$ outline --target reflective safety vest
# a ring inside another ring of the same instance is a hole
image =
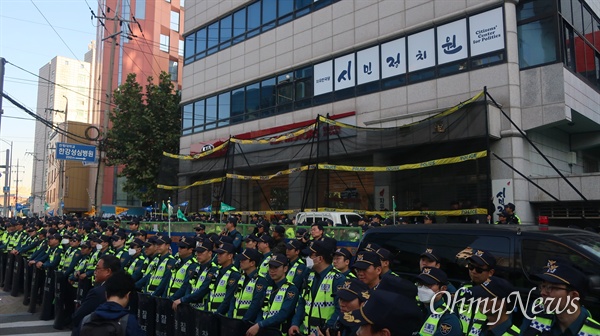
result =
[[[286,276],[286,280],[289,282],[293,282],[295,275],[299,265],[301,264],[305,264],[305,262],[303,259],[299,258],[298,258],[294,264],[288,271]]]
[[[271,252],[268,256],[266,256],[259,267],[258,272],[259,275],[263,277],[266,277],[268,273],[269,267],[268,263],[271,260],[272,254]]]
[[[307,280],[307,286],[304,291],[303,295],[306,302],[305,309],[305,316],[303,326],[305,330],[304,333],[313,333],[318,336],[319,326],[323,326],[334,313],[335,311],[334,299],[332,295],[335,288],[333,288],[333,283],[334,277],[339,273],[334,267],[327,275],[326,275],[316,293],[315,297],[312,297],[311,289],[312,289],[315,273],[311,272]]]
[[[468,335],[479,335],[481,331],[483,326],[487,320],[487,316],[483,314],[475,307],[470,307],[465,299],[463,304],[459,300],[465,298],[465,292],[460,290],[457,293],[458,309],[459,309],[458,314],[461,323],[463,334]],[[462,287],[469,288],[474,286],[471,284],[467,284]],[[476,310],[474,312],[472,308]]]
[[[438,307],[435,311],[430,314],[424,323],[419,333],[420,336],[433,336],[438,328],[438,324],[442,316],[447,312],[447,308],[445,302],[442,306]]]
[[[11,234],[9,234],[8,244],[7,247],[7,251],[11,251],[11,250],[15,249],[20,239],[21,235],[21,231],[15,231]]]
[[[208,311],[215,312],[219,306],[224,300],[226,293],[227,285],[229,278],[233,272],[239,272],[235,266],[233,266],[225,272],[214,289],[210,293],[209,304],[207,308]]]
[[[537,315],[531,322],[529,326],[529,330],[533,329],[538,332],[532,334],[525,332],[524,335],[541,335],[545,332],[549,332],[552,328],[553,320],[552,315]],[[582,327],[577,334],[579,336],[595,336],[600,335],[600,324],[593,319],[589,315],[584,322]]]
[[[233,318],[238,319],[242,319],[246,313],[250,306],[253,298],[253,294],[256,286],[257,281],[259,276],[256,276],[249,280],[247,284],[244,287],[244,283],[247,275],[243,273],[238,283],[238,289],[234,295],[235,299],[233,314]]]
[[[175,293],[179,288],[181,288],[184,282],[186,274],[190,265],[194,262],[194,258],[191,258],[182,265],[180,265],[180,261],[178,261],[173,269],[171,270],[172,274],[167,292],[167,297],[169,297]]]
[[[148,264],[143,273],[145,277],[148,274],[152,274],[156,269],[158,265],[160,258],[159,256],[155,256]]]
[[[159,260],[156,270],[152,274],[146,288],[145,293],[148,293],[152,294],[159,285],[167,270],[167,263],[175,257],[169,254],[164,257],[162,256],[156,256]],[[162,258],[164,259],[160,260]]]
[[[122,248],[115,251],[115,257],[120,260],[124,253],[128,253],[127,249],[126,251],[124,246],[123,248],[122,246]]]
[[[85,273],[87,267],[87,263],[89,262],[91,254],[87,254],[89,255],[82,255],[82,257],[79,261],[77,265],[74,270],[74,272]],[[78,283],[79,279],[76,279],[73,284],[72,286],[75,288],[78,288]]]
[[[59,244],[58,246],[57,246],[53,248],[49,248],[48,252],[48,259],[50,263],[53,263],[55,259],[58,255],[59,257],[62,252],[62,247],[61,249]],[[59,262],[60,264],[60,261]]]
[[[69,268],[74,256],[80,249],[79,247],[70,247],[65,251],[64,255],[65,257],[61,259],[58,268],[59,271],[63,271]]]
[[[269,286],[266,292],[265,298],[262,311],[263,311],[263,321],[277,314],[281,310],[283,302],[286,296],[287,291],[290,286],[294,286],[292,282],[288,281],[282,285],[278,290],[274,299],[273,302],[270,302],[270,298],[273,290],[271,286]],[[287,328],[283,328],[283,324],[276,328],[281,331],[283,335],[287,335]],[[283,322],[287,324],[287,321]]]
[[[200,273],[195,281],[191,280],[192,289],[191,291],[192,293],[199,289],[207,278],[210,270],[218,266],[212,261],[208,266],[204,268],[204,270]],[[206,304],[208,301],[208,296],[205,296],[200,303],[190,303],[191,306],[199,310],[206,310]],[[215,289],[215,284],[218,273],[207,281],[211,281],[209,288],[209,292],[211,292]]]
[[[143,261],[143,265],[147,266],[148,265],[148,261],[145,257],[143,253],[140,253],[135,259],[131,259],[129,264],[126,270],[129,275],[133,275],[136,266],[139,260],[141,260]]]
[[[30,236],[26,237],[22,246],[25,246],[33,243],[37,238],[37,236],[33,235],[35,236]],[[23,251],[22,255],[25,257],[29,257],[35,250],[35,248],[34,248],[27,251]]]

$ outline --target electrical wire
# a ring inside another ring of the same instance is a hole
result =
[[[88,144],[90,140],[86,138],[62,129],[45,119],[33,112],[10,96],[6,92],[2,92],[2,96],[12,103],[14,105],[24,111],[38,121],[39,121],[45,126],[50,128],[55,131],[59,134],[64,136],[78,143],[84,144]],[[82,139],[87,142],[82,142],[76,138]]]
[[[77,61],[78,61],[82,64],[83,64],[68,45],[62,37],[50,22],[39,8],[35,3],[33,0],[30,0],[31,2],[38,11],[50,26],[55,33],[56,33],[59,38],[71,53]]]

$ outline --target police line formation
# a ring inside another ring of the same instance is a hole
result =
[[[0,230],[0,285],[14,296],[23,295],[23,302],[32,313],[41,308],[41,320],[54,320],[55,329],[72,329],[72,335],[93,335],[109,326],[122,329],[121,335],[193,335],[212,336],[261,335],[469,335],[561,335],[600,336],[600,325],[579,302],[586,295],[587,278],[573,265],[550,256],[544,272],[536,275],[539,298],[519,308],[510,297],[515,294],[510,282],[495,275],[496,258],[488,251],[476,249],[466,261],[470,283],[453,284],[449,281],[433,246],[425,250],[414,264],[422,271],[415,279],[404,279],[389,269],[394,253],[374,244],[364,244],[355,257],[348,249],[336,247],[337,241],[324,235],[323,222],[314,223],[309,230],[298,228],[294,239],[285,239],[284,227],[277,225],[271,231],[267,222],[258,222],[253,233],[244,238],[236,229],[237,219],[229,219],[222,234],[207,234],[202,223],[195,227],[196,235],[179,238],[177,256],[171,253],[171,238],[166,234],[147,236],[137,220],[129,221],[127,231],[117,222],[109,226],[104,222],[67,218],[4,219]],[[524,317],[517,326],[517,314]]]

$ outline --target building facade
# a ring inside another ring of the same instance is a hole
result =
[[[322,115],[365,131],[429,122],[432,127],[410,135],[414,141],[410,144],[401,133],[396,133],[397,147],[378,146],[376,141],[367,143],[372,148],[343,153],[334,149],[316,157],[273,154],[272,158],[256,154],[256,171],[237,160],[226,161],[220,173],[205,162],[223,160],[215,155],[196,161],[180,161],[179,187],[227,173],[244,173],[257,176],[322,162],[368,167],[385,167],[464,155],[484,149],[488,154],[474,163],[426,168],[400,174],[384,173],[359,176],[331,172],[314,180],[291,172],[286,179],[256,187],[253,181],[234,180],[222,185],[207,184],[178,191],[178,200],[190,200],[192,208],[201,208],[219,199],[229,201],[240,210],[274,210],[272,200],[288,195],[281,209],[329,206],[344,206],[372,210],[391,209],[391,194],[398,200],[397,210],[442,210],[456,207],[483,208],[493,214],[506,203],[513,202],[523,223],[536,223],[538,216],[549,216],[551,223],[597,225],[600,215],[599,161],[600,157],[600,7],[596,2],[580,0],[524,1],[443,1],[263,0],[255,1],[197,1],[187,5],[184,29],[185,45],[182,85],[182,133],[179,154],[192,155],[217,147],[232,136],[269,138],[304,126]],[[430,123],[429,119],[485,91],[483,135],[470,137],[470,127],[461,128],[461,135],[440,140],[431,133],[452,134],[454,123]],[[317,193],[305,192],[310,184]]]
[[[137,0],[104,0],[99,2],[98,15],[106,27],[99,25],[97,33],[98,48],[97,61],[97,85],[100,89],[96,93],[96,105],[93,116],[94,123],[102,129],[107,108],[106,103],[107,91],[113,91],[124,82],[130,73],[136,73],[139,83],[145,85],[148,77],[158,78],[161,71],[170,73],[177,89],[181,89],[180,79],[181,79],[183,55],[183,40],[182,36],[185,4],[184,0],[161,0],[157,1]],[[140,201],[122,190],[124,179],[117,177],[119,167],[105,167],[100,203],[104,204],[140,206]],[[90,187],[96,183],[96,169],[90,182]],[[115,27],[115,12],[121,24]],[[116,36],[116,43],[113,51],[112,36]],[[113,52],[115,57],[110,59]],[[111,66],[114,71],[110,73]]]
[[[49,121],[61,129],[65,128],[66,120],[80,124],[89,124],[91,120],[89,111],[91,106],[90,97],[94,90],[91,83],[93,64],[87,61],[93,60],[95,52],[95,45],[92,41],[89,46],[84,61],[58,56],[54,58],[39,70],[39,77],[47,80],[40,79],[38,84],[37,107],[36,113],[41,117]],[[34,148],[33,154],[34,160],[32,186],[32,193],[33,201],[31,205],[31,211],[36,214],[44,214],[46,210],[44,204],[51,200],[56,200],[56,204],[59,204],[58,174],[51,174],[55,146],[51,145],[51,138],[55,138],[56,132],[37,120],[35,129]],[[56,206],[54,211],[59,212]]]

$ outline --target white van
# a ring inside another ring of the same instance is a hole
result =
[[[309,226],[317,222],[321,221],[325,221],[329,219],[333,221],[334,226],[349,226],[353,223],[357,223],[361,217],[360,215],[352,212],[299,212],[296,216],[296,225],[304,226]]]

